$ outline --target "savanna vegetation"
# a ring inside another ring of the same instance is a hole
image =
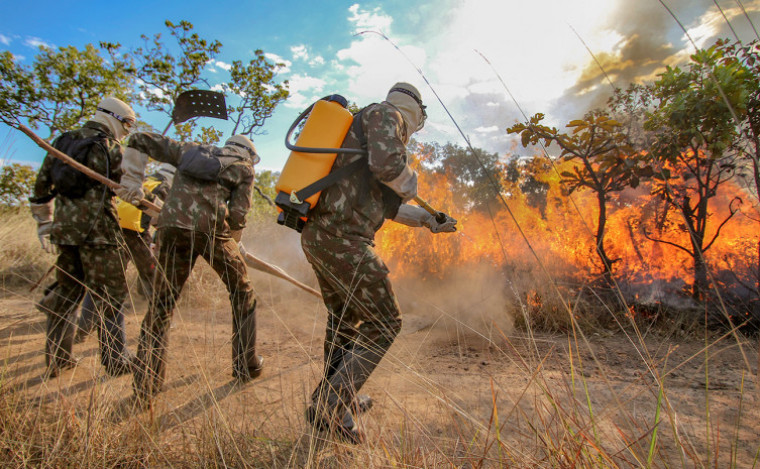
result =
[[[388,223],[378,235],[377,247],[390,266],[407,319],[404,332],[370,386],[380,405],[367,416],[372,443],[358,448],[321,440],[304,428],[301,413],[307,391],[320,371],[323,306],[253,273],[262,304],[261,347],[272,356],[268,377],[241,388],[229,381],[226,294],[208,268],[195,269],[177,316],[171,360],[181,363],[160,401],[147,410],[132,406],[129,379],[104,380],[95,361],[51,383],[38,377],[45,323],[32,306],[40,291],[30,292],[54,260],[38,248],[33,222],[22,208],[35,172],[29,167],[8,163],[0,174],[0,266],[3,360],[0,370],[0,458],[10,467],[673,467],[754,467],[759,463],[756,334],[760,326],[760,184],[759,155],[760,45],[719,41],[678,67],[668,67],[655,81],[617,90],[605,108],[581,113],[560,131],[538,114],[505,128],[505,136],[518,134],[527,153],[502,155],[454,144],[411,143],[423,198],[460,220],[457,235],[435,236]],[[127,52],[115,43],[41,50],[31,67],[20,66],[7,51],[0,54],[0,115],[5,123],[23,121],[52,137],[83,122],[104,94],[120,96],[170,117],[173,99],[184,90],[209,87],[203,73],[222,48],[221,42],[200,38],[188,22],[166,22],[169,42],[160,34],[143,36],[144,46]],[[287,82],[276,82],[277,69],[259,49],[250,62],[234,61],[225,87],[236,132],[255,135],[287,95]],[[268,247],[271,260],[311,283],[295,234],[273,224],[274,172],[260,171],[246,243]],[[214,143],[224,138],[220,131],[191,120],[174,128],[178,138]],[[135,337],[145,305],[133,299],[127,336]]]

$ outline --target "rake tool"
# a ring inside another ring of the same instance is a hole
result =
[[[321,299],[322,295],[316,290],[300,282],[292,277],[279,267],[268,263],[256,257],[245,249],[241,243],[239,243],[240,251],[244,258],[246,264],[250,267],[260,271],[283,279],[291,283],[301,289]]]

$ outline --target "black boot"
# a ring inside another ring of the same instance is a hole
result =
[[[240,369],[234,367],[232,374],[233,378],[238,380],[241,382],[246,382],[256,378],[260,376],[263,370],[263,362],[264,360],[262,356],[256,354],[254,365],[246,368]]]

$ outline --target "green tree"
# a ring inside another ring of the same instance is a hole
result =
[[[138,91],[145,97],[147,110],[163,112],[171,120],[175,99],[183,92],[203,86],[209,88],[209,84],[202,74],[208,63],[216,57],[221,50],[222,44],[218,40],[210,41],[202,38],[194,32],[192,23],[182,20],[177,25],[166,19],[165,24],[179,49],[179,54],[173,53],[163,41],[161,33],[155,34],[152,38],[142,35],[145,46],[134,50]],[[196,124],[194,120],[189,120],[178,133],[179,138],[184,141],[190,139],[195,130]],[[207,138],[211,135],[206,129],[205,134]]]
[[[474,149],[475,153],[468,149],[449,143],[442,145],[437,143],[425,144],[417,144],[418,148],[416,152],[420,155],[423,165],[427,169],[437,173],[446,175],[452,186],[451,189],[456,195],[463,207],[473,210],[484,210],[488,205],[496,200],[495,196],[502,190],[499,184],[499,176],[501,169],[497,153],[489,153],[481,149]],[[494,181],[498,186],[494,188]]]
[[[598,110],[587,114],[583,119],[570,121],[567,127],[573,130],[570,134],[560,133],[558,129],[546,126],[540,123],[544,118],[544,114],[537,114],[524,123],[519,123],[507,129],[507,133],[520,133],[523,146],[534,145],[541,143],[546,147],[555,142],[561,149],[560,157],[567,161],[577,163],[571,171],[564,171],[560,174],[570,193],[581,188],[591,189],[596,195],[598,209],[595,238],[596,250],[602,264],[602,274],[604,279],[609,282],[612,274],[612,265],[620,259],[611,259],[607,254],[604,245],[608,203],[612,193],[621,191],[627,187],[637,187],[642,176],[647,176],[651,170],[629,144],[623,126],[618,122],[612,119],[603,111]]]
[[[95,112],[97,103],[106,96],[113,96],[132,102],[133,90],[132,62],[128,55],[119,53],[120,44],[101,43],[99,49],[89,43],[81,50],[71,45],[54,49],[42,46],[30,68],[15,63],[11,53],[6,51],[0,54],[0,78],[1,82],[0,101],[0,114],[6,124],[13,125],[19,121],[26,121],[32,129],[44,128],[48,131],[47,140],[61,132],[72,129],[80,125]]]
[[[741,67],[750,73],[743,73],[736,78],[742,79],[742,85],[747,89],[748,99],[743,103],[739,102],[733,109],[734,116],[740,127],[741,132],[738,139],[733,146],[749,169],[754,190],[753,206],[755,207],[755,219],[760,225],[760,79],[760,42],[754,41],[746,45],[739,43],[731,43],[724,40],[716,42],[716,52],[720,54],[719,62],[723,65]],[[758,262],[755,275],[755,293],[760,296],[760,239],[757,246]],[[743,171],[739,174],[744,177]]]
[[[239,134],[251,136],[260,133],[258,129],[263,126],[264,122],[271,117],[276,106],[289,97],[288,82],[276,83],[274,79],[276,72],[285,65],[280,63],[273,64],[266,60],[264,53],[261,49],[255,51],[256,58],[251,60],[246,66],[239,60],[233,61],[230,71],[230,80],[224,88],[239,97],[239,102],[235,105],[228,106],[228,114],[234,125],[232,134]]]
[[[703,299],[709,285],[705,255],[718,237],[721,229],[736,212],[732,202],[729,207],[729,216],[716,223],[711,239],[708,234],[708,227],[712,228],[711,213],[708,207],[709,200],[715,196],[722,185],[734,177],[737,166],[737,153],[734,147],[740,132],[734,117],[745,112],[750,93],[746,85],[748,70],[737,63],[720,63],[723,52],[718,44],[691,55],[691,61],[685,69],[668,67],[654,84],[653,92],[657,102],[653,111],[649,113],[644,127],[655,134],[651,153],[662,169],[654,185],[654,192],[679,213],[684,221],[683,226],[689,237],[689,245],[663,239],[653,239],[687,252],[693,260],[694,278],[691,295],[696,299]]]
[[[254,182],[254,189],[256,193],[253,198],[253,202],[252,207],[253,213],[259,216],[269,217],[273,219],[276,211],[273,201],[276,195],[275,185],[279,177],[279,172],[273,172],[269,170],[264,170],[260,171],[256,171]]]
[[[0,168],[0,206],[5,206],[12,207],[26,205],[31,194],[36,176],[36,172],[32,166],[15,163],[11,163],[5,165]]]

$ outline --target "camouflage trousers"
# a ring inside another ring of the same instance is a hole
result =
[[[233,320],[232,343],[233,375],[244,377],[257,366],[255,350],[256,330],[256,299],[248,277],[247,269],[236,242],[229,238],[216,238],[209,234],[168,227],[158,230],[159,255],[153,286],[154,293],[147,313],[142,323],[137,354],[137,365],[134,375],[134,391],[139,398],[148,399],[160,391],[165,379],[168,336],[172,315],[177,299],[199,256],[203,257],[219,276],[226,286],[231,303]]]
[[[140,287],[138,291],[147,298],[152,297],[152,281],[155,268],[155,259],[151,250],[152,236],[146,231],[142,233],[124,229],[122,233],[127,255],[126,260],[133,261],[138,272],[138,279]],[[87,292],[83,301],[77,327],[83,333],[91,333],[101,321],[96,308],[91,294]],[[124,316],[120,310],[114,321],[104,321],[104,327],[109,329],[115,334],[124,334]]]
[[[387,267],[367,242],[340,238],[326,232],[312,223],[307,223],[302,233],[302,247],[317,277],[328,315],[324,346],[324,376],[312,394],[312,403],[320,414],[331,419],[341,419],[359,391],[388,350],[401,329],[402,320],[399,306],[389,280]]]
[[[76,325],[75,321],[76,309],[86,289],[92,294],[93,307],[105,321],[114,321],[120,313],[127,290],[124,274],[124,262],[123,251],[116,246],[78,246],[58,245],[59,252],[56,264],[56,281],[40,305],[47,314],[47,334],[45,352],[48,367],[65,367],[72,362],[72,348]],[[110,328],[99,328],[99,336],[101,363],[109,370],[116,370],[128,356],[123,328],[115,331]]]

